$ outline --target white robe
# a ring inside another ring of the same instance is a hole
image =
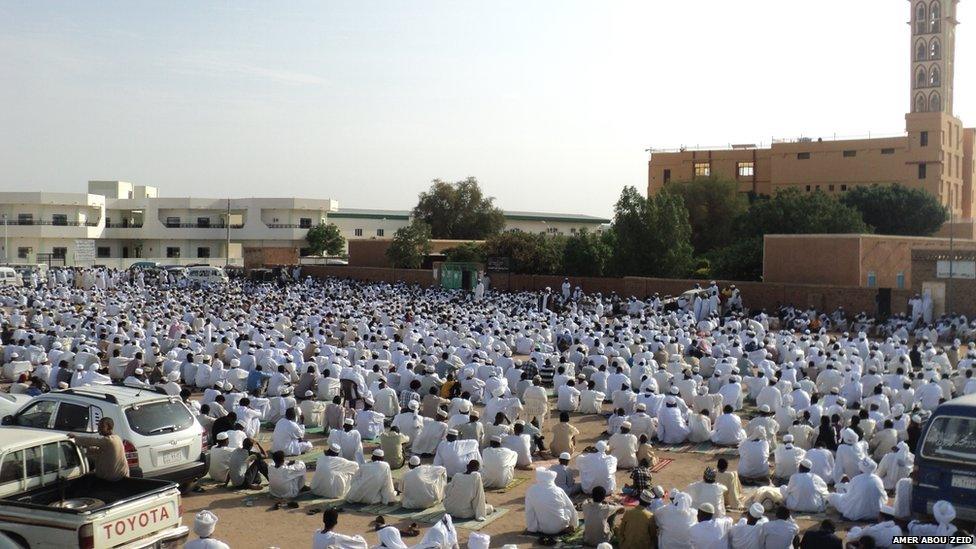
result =
[[[489,447],[482,452],[483,458],[483,465],[481,469],[483,482],[485,488],[503,488],[507,487],[514,477],[514,469],[517,463],[518,456],[517,453],[510,449],[502,447],[495,448]]]
[[[437,421],[427,418],[425,418],[423,427],[412,444],[411,450],[415,454],[434,454],[440,442],[444,440],[444,436],[448,428],[446,422]]]
[[[299,440],[305,437],[305,429],[296,422],[285,418],[280,418],[276,424],[272,436],[272,442],[271,451],[283,451],[286,456],[295,456],[312,450],[312,443]]]
[[[389,504],[398,500],[393,483],[391,470],[388,463],[381,461],[371,461],[361,465],[352,478],[350,488],[346,495],[346,501],[352,503],[381,504]]]
[[[410,411],[397,414],[392,421],[391,426],[397,426],[401,434],[407,436],[410,441],[413,442],[422,429],[424,425],[423,417],[416,413]]]
[[[711,440],[714,444],[728,446],[736,446],[746,438],[746,434],[742,426],[741,420],[737,415],[729,413],[720,415],[715,423],[714,430],[712,431]]]
[[[616,488],[615,476],[617,461],[614,456],[597,452],[593,453],[583,453],[576,458],[576,463],[580,473],[581,486],[584,492],[590,493],[595,486],[603,486],[609,494],[614,492]]]
[[[351,480],[359,468],[359,463],[345,459],[340,456],[332,456],[324,455],[318,458],[310,487],[312,492],[319,496],[327,498],[344,498],[350,487]]]
[[[365,461],[364,459],[360,433],[354,429],[347,431],[334,429],[329,433],[328,444],[338,444],[341,450],[340,455],[346,459],[353,460],[361,464]]]
[[[820,513],[825,510],[829,492],[826,482],[820,477],[812,473],[797,473],[790,477],[788,485],[779,487],[787,508],[795,512]]]
[[[665,444],[677,444],[685,442],[690,431],[678,407],[666,407],[660,410],[658,417],[658,439]]]
[[[448,477],[452,477],[456,474],[465,472],[467,468],[468,463],[472,460],[482,461],[478,443],[476,440],[459,439],[452,442],[445,440],[439,443],[437,447],[436,453],[433,464],[444,466],[447,471]]]
[[[690,536],[690,529],[697,521],[697,512],[691,508],[691,498],[686,494],[680,492],[672,502],[659,508],[653,513],[658,527],[658,547],[670,549],[691,549]]]
[[[637,466],[637,459],[636,454],[638,447],[638,440],[636,436],[630,433],[618,433],[611,436],[608,442],[610,452],[617,459],[617,469],[631,469]]]
[[[873,473],[862,473],[851,479],[846,493],[837,493],[829,495],[829,503],[834,507],[848,520],[854,521],[876,519],[880,511],[881,506],[886,504],[887,496],[881,479]]]
[[[269,491],[272,497],[287,499],[292,499],[298,496],[305,482],[306,465],[300,461],[296,461],[290,465],[287,462],[280,467],[275,467],[272,465],[269,469]]]
[[[487,505],[480,472],[456,474],[446,488],[443,503],[444,508],[453,518],[462,519],[483,519],[489,514],[493,512],[493,508]]]
[[[761,478],[769,476],[769,466],[768,462],[769,454],[769,443],[764,439],[760,440],[746,440],[739,444],[739,457],[738,470],[740,477],[747,478]]]
[[[556,472],[545,470],[538,470],[536,474],[536,483],[527,490],[524,501],[526,520],[526,529],[530,532],[534,532],[546,534],[557,534],[569,528],[576,528],[579,523],[578,514],[571,499],[563,490],[555,485]]]
[[[401,505],[408,509],[425,509],[433,506],[443,501],[447,482],[447,473],[445,467],[430,465],[421,465],[407,471],[402,478],[402,498]]]

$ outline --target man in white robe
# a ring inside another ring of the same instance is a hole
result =
[[[738,446],[746,437],[746,433],[742,426],[741,418],[735,414],[732,406],[726,405],[723,409],[724,413],[717,418],[711,436],[711,443],[724,446]]]
[[[384,461],[384,451],[377,449],[372,452],[372,461],[362,464],[354,475],[350,483],[350,488],[346,495],[346,501],[351,503],[380,504],[386,505],[397,501],[397,497],[393,482],[391,470],[389,464]]]
[[[408,509],[426,509],[437,505],[444,499],[447,482],[447,473],[445,467],[432,465],[421,465],[420,457],[412,456],[408,461],[409,470],[403,475],[401,482],[402,494],[401,505]]]
[[[521,422],[517,422],[513,427],[513,433],[503,437],[502,442],[503,446],[515,452],[518,456],[517,463],[517,467],[525,469],[531,466],[532,460],[531,451],[532,439],[529,435],[524,433],[525,425]]]
[[[279,451],[271,453],[273,464],[269,469],[268,479],[269,483],[269,493],[273,498],[294,500],[305,487],[305,480],[306,466],[302,461],[285,461],[284,453]]]
[[[610,453],[617,459],[617,469],[631,469],[637,466],[637,458],[638,440],[636,436],[631,433],[631,423],[625,420],[621,425],[619,432],[611,436],[608,443]]]
[[[506,488],[514,477],[514,471],[519,455],[514,451],[501,445],[501,437],[493,436],[490,442],[490,446],[482,452],[483,456],[482,478],[485,488]]]
[[[305,434],[305,428],[295,421],[296,415],[295,408],[289,408],[286,412],[284,417],[278,420],[275,426],[272,436],[272,452],[280,450],[284,452],[286,456],[296,456],[311,451],[312,447],[312,443],[304,440]]]
[[[850,480],[846,493],[834,493],[829,496],[829,503],[848,520],[855,521],[876,519],[882,506],[887,503],[887,496],[882,481],[875,473],[877,466],[870,458],[862,458],[859,466],[861,473]]]
[[[698,506],[698,522],[689,529],[689,540],[692,549],[715,549],[728,547],[730,533],[732,526],[732,521],[730,517],[716,515],[714,506],[708,502]]]
[[[447,438],[438,444],[433,464],[446,467],[449,479],[456,474],[464,472],[469,462],[473,460],[482,461],[477,441],[471,440],[458,440],[458,431],[450,428],[447,432]]]
[[[445,496],[443,503],[444,508],[451,517],[458,519],[474,519],[481,521],[494,512],[494,508],[486,502],[480,469],[480,464],[476,461],[471,461],[466,468],[466,472],[455,475],[447,485],[445,491]]]
[[[568,530],[574,530],[579,524],[578,514],[572,501],[565,491],[555,485],[556,473],[542,468],[536,468],[536,482],[527,490],[524,501],[526,520],[526,529],[531,533],[539,533],[549,535],[555,535]]]
[[[809,460],[805,459],[800,462],[798,472],[791,476],[787,485],[779,487],[787,508],[794,512],[813,513],[822,513],[826,508],[829,492],[826,482],[818,476],[810,472],[812,464]]]
[[[374,392],[374,402],[373,406],[376,412],[383,414],[387,418],[392,417],[398,413],[399,405],[397,394],[395,390],[387,385],[385,381],[381,379],[378,383],[378,390]]]
[[[670,495],[670,504],[659,507],[654,513],[655,519],[658,529],[658,547],[669,549],[691,549],[690,530],[697,520],[697,513],[691,506],[691,497],[672,488]]]
[[[773,474],[774,478],[784,481],[788,481],[793,474],[797,472],[799,464],[805,457],[805,451],[793,445],[793,435],[786,434],[783,438],[784,444],[776,449],[774,453],[774,470]]]
[[[899,442],[893,451],[889,451],[881,460],[878,466],[877,474],[881,479],[886,490],[893,491],[900,479],[909,477],[912,471],[914,463],[914,457],[910,451],[907,443],[903,442]]]
[[[376,438],[384,431],[384,415],[373,410],[371,403],[367,402],[364,405],[364,409],[360,410],[356,413],[355,422],[356,428],[363,440],[371,440]]]
[[[764,428],[759,427],[750,439],[742,441],[739,446],[739,455],[738,472],[741,479],[756,480],[763,480],[769,478],[769,446]]]
[[[743,515],[737,523],[732,526],[729,537],[729,545],[730,549],[756,549],[760,547],[759,543],[762,525],[769,521],[764,515],[765,511],[763,505],[757,502],[752,504],[749,508],[747,513]]]
[[[596,445],[596,452],[585,452],[577,457],[577,467],[580,472],[580,481],[583,492],[589,494],[595,486],[603,486],[607,493],[613,493],[616,488],[615,476],[617,461],[615,457],[606,453],[608,444],[604,441],[599,441]]]
[[[311,483],[311,489],[314,494],[326,498],[344,498],[349,490],[352,478],[359,469],[359,463],[339,456],[341,449],[337,444],[332,444],[324,455],[318,458],[316,462],[316,468]]]
[[[676,397],[670,395],[665,402],[665,407],[658,413],[658,439],[665,444],[680,444],[686,441],[690,430],[678,406]]]
[[[424,425],[423,417],[416,411],[419,407],[417,401],[410,401],[407,405],[407,409],[394,416],[391,425],[399,428],[401,434],[407,436],[411,444],[420,432]]]
[[[442,410],[438,410],[437,415],[437,420],[429,418],[423,418],[424,424],[411,446],[411,451],[417,455],[434,455],[438,446],[443,440],[448,428],[446,421],[448,416],[446,412]]]
[[[692,506],[697,508],[703,504],[708,503],[712,505],[714,509],[714,514],[718,517],[725,516],[725,507],[724,502],[727,489],[724,485],[716,482],[716,471],[708,466],[703,473],[703,480],[692,483],[687,487],[685,491],[692,499]]]
[[[365,461],[363,454],[363,450],[360,433],[353,428],[355,421],[351,418],[345,418],[342,430],[334,429],[329,433],[328,441],[330,445],[335,444],[339,446],[341,450],[341,455],[346,459],[353,460],[361,464]]]

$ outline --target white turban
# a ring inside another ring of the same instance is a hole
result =
[[[952,504],[944,500],[938,500],[933,506],[933,516],[940,525],[946,525],[954,520],[956,516],[956,512]]]
[[[877,464],[871,459],[866,457],[861,459],[858,465],[859,468],[862,473],[873,473],[877,468]]]
[[[209,538],[213,533],[219,518],[215,514],[208,510],[203,510],[196,514],[194,521],[194,532],[201,538]]]

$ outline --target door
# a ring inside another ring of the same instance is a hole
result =
[[[891,288],[879,288],[876,298],[877,304],[877,315],[879,319],[884,319],[890,316],[891,312]]]
[[[922,287],[923,309],[924,311],[926,301],[931,300],[932,305],[931,310],[931,316],[925,320],[929,322],[933,319],[945,313],[946,297],[946,286],[944,282],[923,282]]]
[[[461,287],[465,290],[470,290],[473,288],[472,279],[472,271],[466,269],[460,272],[462,277]]]

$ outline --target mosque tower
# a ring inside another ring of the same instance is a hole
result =
[[[910,0],[911,8],[911,102],[910,113],[943,112],[952,116],[953,110],[954,58],[955,53],[956,7],[958,0]]]

